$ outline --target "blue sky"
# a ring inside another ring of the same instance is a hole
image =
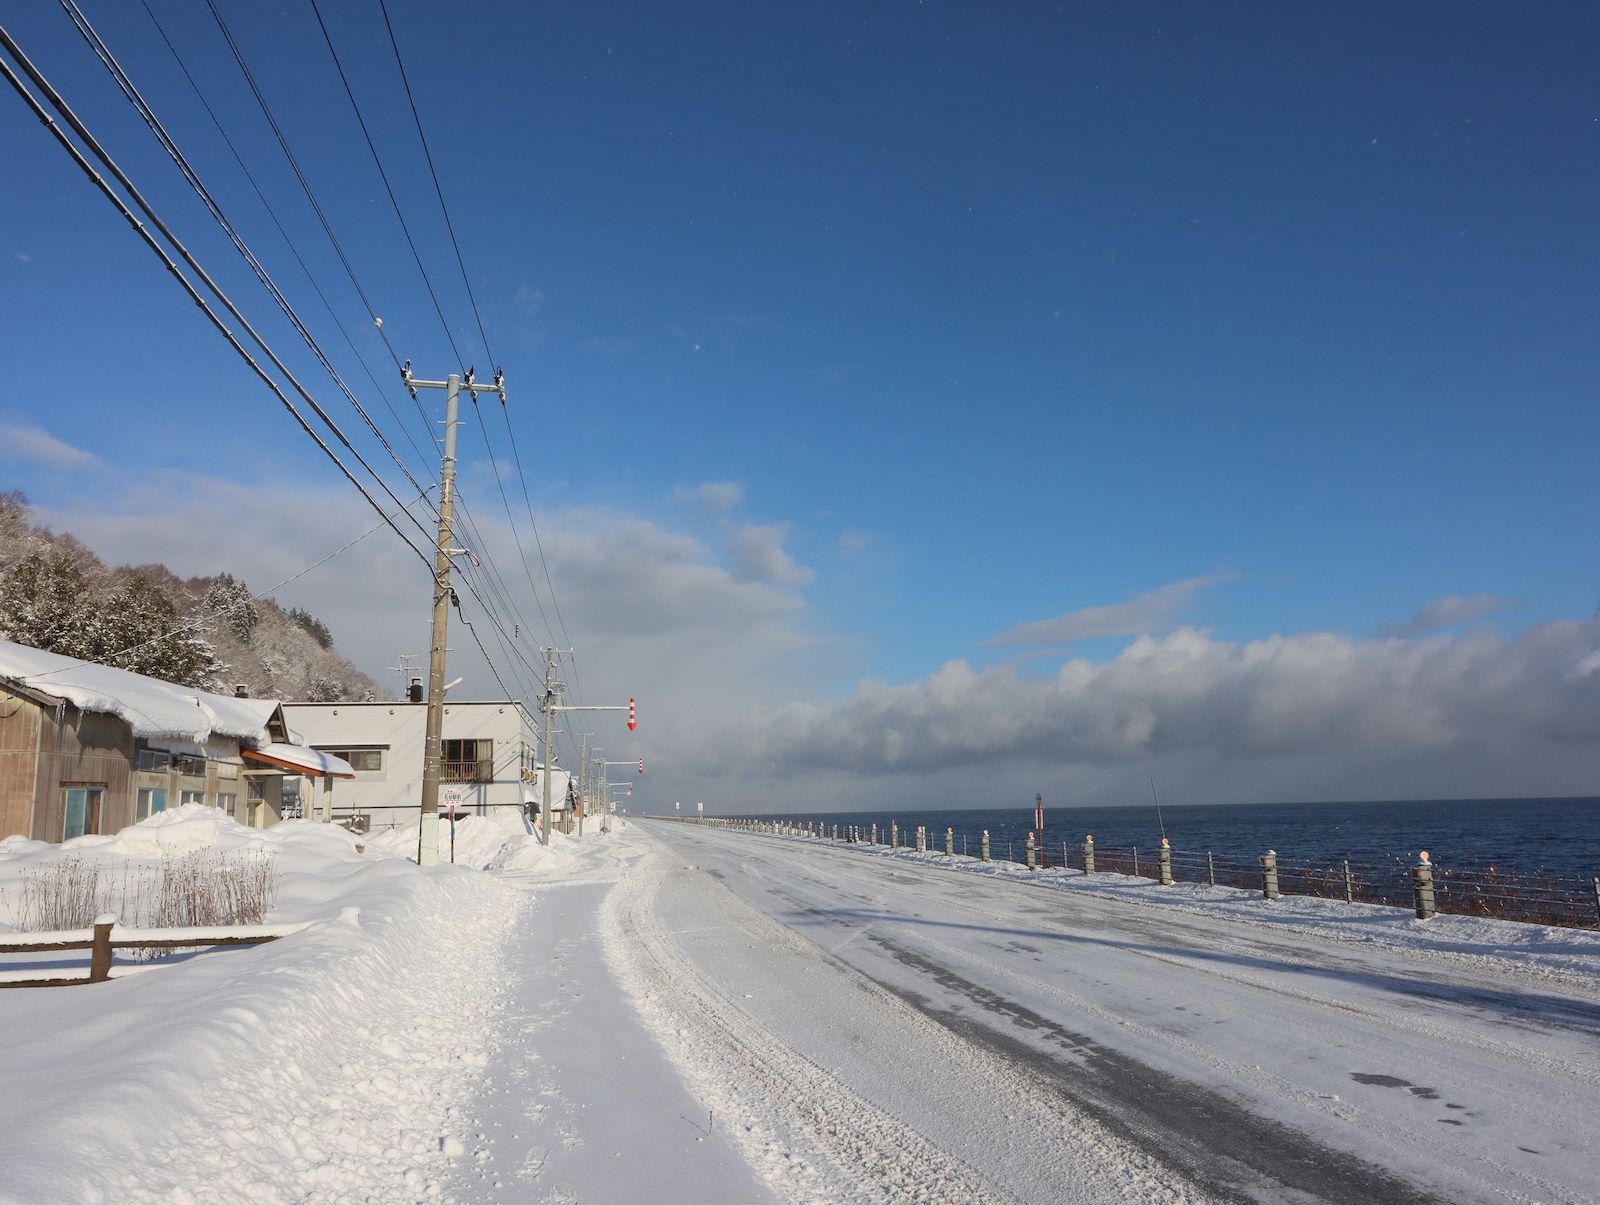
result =
[[[812,647],[803,671],[766,684],[772,702],[839,703],[864,679],[917,683],[953,659],[1049,678],[1066,652],[1111,659],[1142,631],[1192,623],[1220,642],[1324,631],[1368,639],[1441,598],[1483,599],[1432,614],[1493,624],[1502,637],[1594,613],[1600,234],[1592,202],[1600,192],[1600,17],[1591,6],[795,5],[462,5],[450,21],[404,0],[391,8],[491,340],[505,369],[532,493],[554,538],[565,512],[636,519],[693,544],[704,564],[781,595],[781,644]],[[96,516],[130,539],[141,507],[171,525],[166,473],[199,472],[291,497],[339,488],[332,472],[7,90],[0,144],[12,183],[0,193],[0,344],[13,371],[0,391],[0,422],[44,431],[116,470],[82,475],[18,454],[4,471],[61,522]],[[400,352],[439,376],[451,359],[306,3],[274,9],[224,8]],[[334,396],[227,248],[58,9],[35,4],[6,25],[319,395]],[[139,6],[94,4],[88,14],[364,395],[374,392],[311,295]],[[467,359],[486,368],[376,10],[364,0],[325,13]],[[153,5],[374,366],[388,364],[201,6]],[[1125,603],[1183,581],[1130,620],[1066,644],[990,643],[1018,626]],[[466,476],[481,515],[502,513],[471,429]],[[691,490],[738,482],[735,506],[696,505]],[[421,439],[409,400],[382,377],[389,401]]]

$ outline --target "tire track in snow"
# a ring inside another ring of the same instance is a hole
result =
[[[740,1127],[736,1138],[757,1170],[778,1192],[794,1201],[816,1202],[850,1200],[959,1205],[979,1201],[1011,1202],[963,1165],[928,1145],[911,1129],[856,1097],[819,1067],[786,1047],[733,1003],[681,953],[652,910],[664,876],[653,858],[609,894],[600,914],[600,929],[612,970],[629,991],[646,1023],[659,1034],[671,1057],[711,1107]]]
[[[1018,1006],[991,989],[1007,980],[1061,1004],[1048,1010],[1056,1015],[1091,1015],[1150,1041],[1181,1051],[1187,1058],[1212,1067],[1235,1081],[1252,1083],[1319,1112],[1339,1117],[1340,1122],[1366,1134],[1369,1139],[1409,1149],[1417,1166],[1426,1167],[1439,1153],[1426,1133],[1413,1127],[1400,1134],[1381,1117],[1336,1106],[1291,1080],[1225,1058],[1161,1027],[1143,1026],[1087,998],[1012,970],[987,956],[959,946],[940,946],[935,960],[870,933],[877,926],[871,916],[859,912],[848,945],[864,936],[915,972],[908,990],[904,975],[881,981],[892,990],[901,990],[913,1004],[936,1012],[939,1019],[976,1041],[994,1041],[1024,1062],[1037,1058],[1039,1029],[1050,1025],[1050,1019],[1038,1015],[1018,1016]],[[1305,1136],[1293,1128],[1244,1112],[1256,1129],[1271,1128],[1276,1132],[1248,1135],[1263,1153],[1278,1148],[1278,1159],[1269,1165],[1295,1168],[1308,1162],[1334,1174],[1318,1174],[1298,1188],[1320,1199],[1359,1201],[1374,1200],[1431,1200],[1428,1191]],[[1173,958],[1157,957],[1177,968],[1199,973],[1241,989],[1271,991],[1308,1007],[1327,1008],[1413,1034],[1435,1044],[1503,1055],[1514,1063],[1535,1064],[1587,1081],[1593,1074],[1564,1062],[1478,1034],[1465,1033],[1448,1025],[1446,1017],[1387,1013],[1380,1017],[1369,1011],[1258,980],[1256,975],[1234,971],[1223,972],[1205,962],[1203,949],[1193,958],[1183,958],[1181,948]],[[1452,1168],[1460,1187],[1480,1199],[1566,1199],[1571,1187],[1547,1179],[1527,1166],[1511,1168],[1478,1152],[1478,1159],[1517,1186],[1498,1186],[1484,1179],[1485,1166],[1474,1169],[1456,1162]],[[1142,1116],[1144,1101],[1120,1099],[1128,1082],[1150,1077],[1151,1067],[1110,1048],[1111,1057],[1134,1065],[1101,1066],[1094,1080],[1110,1089],[1112,1110],[1102,1119],[1115,1122],[1121,1112],[1137,1129],[1160,1130],[1161,1119]],[[1092,1109],[1097,1097],[1083,1086],[1084,1060],[1098,1057],[1109,1049],[1080,1034],[1065,1037],[1066,1068],[1055,1077],[1073,1100]],[[937,982],[943,973],[945,994],[964,995],[983,1012],[1013,1017],[996,1025],[988,1018],[976,1020],[964,1010],[953,1012],[927,1000],[914,987],[925,975]],[[806,859],[805,870],[830,878],[829,891],[836,894],[848,886],[862,886],[856,879],[868,867],[842,859],[825,871],[820,864],[829,858]],[[961,911],[987,922],[1015,923],[1015,916],[996,916],[993,905],[941,895],[937,906]],[[917,919],[910,909],[919,906],[915,889],[884,896],[880,890],[873,905]],[[1040,926],[1064,937],[1081,936],[1085,918],[1064,916],[1059,919],[1032,917]],[[822,918],[830,910],[767,884],[767,890],[795,910]],[[935,889],[951,886],[947,872],[923,870],[905,876],[906,880]],[[1228,1109],[1239,1109],[1226,1097],[1171,1076],[1181,1093],[1212,1095]],[[1429,1014],[1440,1014],[1451,999],[1428,993],[1418,1004]],[[1217,1114],[1206,1102],[1188,1101],[1197,1115]],[[794,880],[780,872],[781,861],[773,860],[768,878]],[[1256,958],[1263,956],[1260,949],[1236,943],[1233,947]],[[1186,1111],[1181,1108],[1172,1119],[1180,1135]],[[1176,939],[1170,931],[1150,936],[1169,945]],[[1279,1183],[1266,1199],[1279,1199],[1288,1186]],[[1145,1095],[1156,1100],[1168,1090],[1158,1085]],[[884,916],[884,929],[894,928],[895,915]],[[1034,884],[1019,883],[1031,895],[1037,898]],[[1014,1032],[1017,1023],[1030,1032],[1026,1038]],[[1193,1164],[1182,1163],[1192,1174],[1203,1175]],[[1205,1182],[1219,1188],[1219,1179],[1203,1176]],[[1286,950],[1274,950],[1274,957],[1291,958]],[[871,966],[857,966],[864,974],[873,975]],[[848,927],[851,923],[829,916],[834,923]],[[1201,1149],[1202,1164],[1214,1161]],[[1124,953],[1148,954],[1131,946]],[[1238,1134],[1238,1126],[1226,1126],[1230,1135]],[[867,890],[878,889],[880,881],[871,881]],[[971,967],[962,975],[955,966]]]
[[[942,1202],[1012,1201],[1020,1198],[916,1129],[886,1113],[766,1028],[678,950],[652,908],[663,878],[659,874],[613,893],[601,921],[615,969],[637,997],[641,1012],[719,1115],[744,1112],[752,1124],[742,1137],[752,1161],[780,1191],[797,1200]],[[1005,1141],[985,1152],[992,1160],[1002,1148],[1011,1158],[1002,1168],[1027,1199],[1049,1202],[1127,1200],[1182,1202],[1203,1199],[1161,1163],[1106,1133],[1051,1092],[1037,1090],[1011,1067],[932,1022],[889,992],[719,886],[718,915],[753,944],[793,957],[799,971],[820,960],[866,1001],[856,1010],[874,1013],[880,1029],[895,1033],[895,1049],[915,1050],[937,1070],[948,1093],[943,1121],[967,1130],[1000,1124]]]

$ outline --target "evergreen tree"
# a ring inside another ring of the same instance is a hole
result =
[[[97,617],[88,577],[72,550],[51,546],[29,554],[14,565],[0,583],[0,632],[7,639],[47,651],[75,657],[87,657],[94,642],[91,634]]]
[[[260,619],[260,614],[247,585],[224,572],[214,580],[203,596],[199,605],[200,612],[211,617],[220,630],[228,630],[242,644],[249,645],[255,628]]]
[[[324,649],[331,649],[333,644],[331,632],[324,623],[302,608],[294,608],[287,612],[287,618],[306,632]]]
[[[175,606],[160,588],[144,576],[136,574],[128,578],[108,599],[93,629],[95,659],[137,673],[201,689],[214,686],[219,666],[212,647],[181,621]]]

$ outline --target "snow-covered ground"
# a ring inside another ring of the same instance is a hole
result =
[[[401,857],[415,833],[367,842],[323,825],[292,822],[256,834],[203,809],[186,809],[120,834],[56,846],[0,841],[0,932],[22,868],[69,855],[135,862],[198,848],[271,849],[283,874],[275,921],[313,921],[304,931],[264,947],[212,952],[99,986],[0,991],[0,1199],[611,1202],[1028,1201],[1590,1201],[1600,1176],[1591,1130],[1600,1100],[1600,935],[1442,917],[1421,925],[1403,912],[1058,874],[661,822],[539,846],[524,834],[469,821],[458,829],[458,865],[419,869]]]
[[[101,985],[0,991],[0,1199],[15,1201],[396,1201],[437,1197],[463,1135],[460,1109],[479,1084],[498,1035],[481,1021],[501,1008],[506,978],[504,934],[521,922],[528,896],[481,873],[444,866],[423,871],[330,826],[289,821],[262,832],[238,826],[215,810],[193,805],[155,817],[114,837],[85,837],[61,846],[8,838],[0,847],[0,931],[9,926],[23,872],[71,856],[134,868],[201,849],[270,851],[282,876],[273,922],[314,920],[304,931],[265,946],[215,951]]]

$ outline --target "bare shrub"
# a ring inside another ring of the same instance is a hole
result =
[[[277,874],[272,854],[256,852],[225,853],[204,849],[153,865],[124,866],[119,876],[102,864],[68,856],[22,872],[18,915],[20,928],[28,932],[90,928],[96,916],[109,912],[131,927],[177,928],[261,923],[276,898]]]
[[[274,901],[278,879],[271,854],[249,853],[234,855],[201,851],[175,859],[163,865],[156,901],[154,923],[157,928],[254,924],[260,923]]]
[[[44,866],[26,869],[22,874],[18,911],[19,927],[25,931],[71,930],[90,927],[97,916],[104,912],[111,886],[100,865],[74,857],[64,857]]]

